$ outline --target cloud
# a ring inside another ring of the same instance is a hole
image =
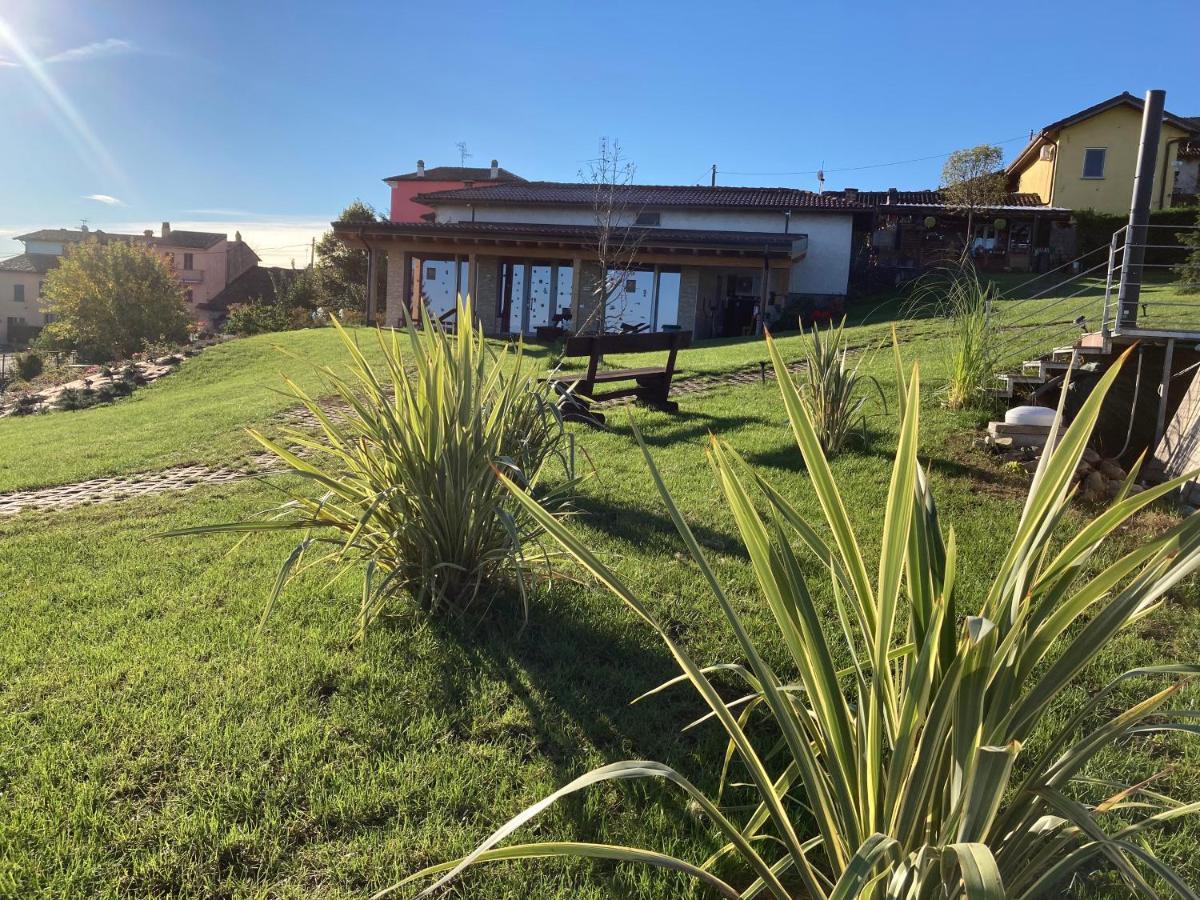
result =
[[[133,42],[118,38],[108,38],[104,40],[65,50],[45,58],[46,63],[78,62],[98,58],[129,54],[138,52],[138,48]]]
[[[92,194],[90,195],[84,195],[84,199],[95,201],[110,206],[125,206],[124,202],[117,198],[106,194]]]
[[[20,64],[14,61],[8,59],[4,57],[0,57],[0,68],[12,67],[13,68],[19,68]]]

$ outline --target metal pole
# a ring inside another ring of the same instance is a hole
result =
[[[1113,278],[1117,249],[1120,244],[1120,229],[1113,234],[1110,243],[1103,312],[1101,326],[1101,332],[1107,331],[1111,332],[1115,329],[1110,328],[1111,300],[1111,295],[1113,284]]]
[[[1157,448],[1165,429],[1169,390],[1172,377],[1173,359],[1175,344],[1175,338],[1170,338],[1166,342],[1160,388],[1160,396],[1156,419],[1155,433],[1152,448]]]
[[[1118,302],[1118,328],[1136,327],[1142,269],[1160,133],[1165,102],[1165,90],[1151,90],[1146,93],[1137,165],[1133,188],[1132,201],[1122,264]]]

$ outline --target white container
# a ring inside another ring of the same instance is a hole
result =
[[[1012,425],[1028,425],[1050,427],[1054,422],[1056,411],[1047,407],[1031,406],[1019,406],[1008,410],[1005,415],[1005,423]]]

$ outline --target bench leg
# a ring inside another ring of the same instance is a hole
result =
[[[639,403],[670,413],[678,412],[679,404],[669,399],[670,381],[663,377],[638,379],[639,388],[636,397]]]

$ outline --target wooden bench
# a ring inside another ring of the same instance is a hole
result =
[[[692,331],[671,331],[656,333],[583,335],[569,338],[565,343],[564,358],[589,358],[586,373],[558,373],[549,377],[560,392],[573,398],[564,410],[564,417],[570,420],[604,423],[604,416],[590,409],[589,403],[631,396],[644,404],[670,412],[677,412],[678,404],[668,399],[678,351],[691,345]],[[665,365],[613,370],[599,370],[599,364],[604,354],[631,354],[663,351],[669,353]],[[599,392],[597,386],[633,381],[635,385]]]

